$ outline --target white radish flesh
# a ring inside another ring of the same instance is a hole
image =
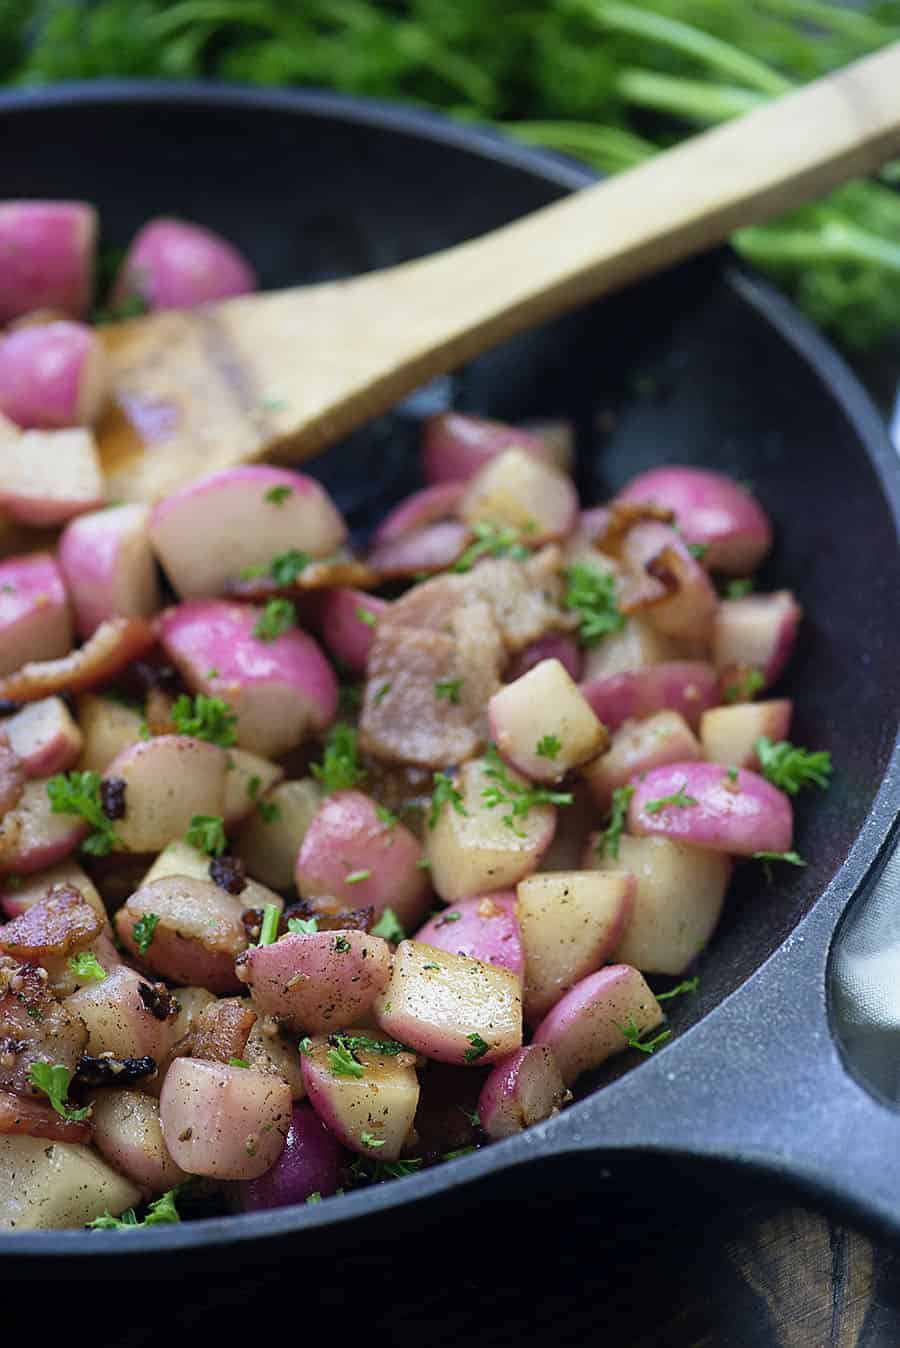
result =
[[[291,1099],[288,1085],[271,1075],[202,1060],[179,1058],[169,1067],[160,1097],[160,1114],[163,1136],[173,1161],[187,1173],[223,1180],[249,1180],[264,1174],[277,1160],[282,1151],[291,1119]]]
[[[17,805],[5,815],[0,823],[0,871],[28,874],[53,866],[74,851],[89,833],[89,825],[79,816],[53,813],[47,791],[47,779],[36,779],[27,782]]]
[[[83,745],[82,733],[65,704],[60,698],[54,697],[28,704],[10,718],[0,722],[0,726],[29,777],[49,777],[68,769],[77,761]]]
[[[665,585],[664,593],[674,586],[672,592],[646,610],[648,620],[664,635],[707,643],[711,636],[718,602],[716,593],[704,569],[691,553],[683,538],[673,528],[653,521],[638,523],[628,531],[622,546],[622,559],[628,569],[638,578],[652,575]]]
[[[291,1030],[306,1033],[322,1033],[341,1030],[360,1023],[371,1010],[374,1000],[386,988],[391,972],[391,949],[386,940],[357,930],[288,934],[273,944],[251,947],[237,964],[238,975],[248,985],[254,1004],[263,1015],[272,1015]]]
[[[785,699],[716,708],[706,711],[701,719],[700,734],[704,757],[729,767],[760,769],[756,746],[758,738],[765,737],[775,742],[787,739],[793,708],[792,701]]]
[[[787,590],[767,595],[751,595],[735,600],[725,600],[719,604],[713,637],[713,657],[717,668],[723,671],[749,669],[760,672],[766,687],[774,683],[788,662],[795,644],[802,612],[793,595]]]
[[[161,594],[156,563],[147,532],[148,509],[140,505],[123,505],[81,515],[67,526],[60,540],[59,562],[72,602],[79,634],[88,638],[104,620],[117,616],[151,616],[160,608]]]
[[[91,431],[83,428],[61,430],[25,430],[12,435],[0,433],[0,503],[14,520],[31,527],[51,527],[63,524],[77,515],[103,505],[105,490],[97,446]]]
[[[352,1057],[362,1070],[357,1076],[335,1071],[332,1060],[334,1052],[327,1039],[312,1042],[302,1053],[302,1070],[310,1103],[322,1121],[348,1150],[387,1161],[397,1160],[412,1129],[419,1098],[419,1087],[412,1053],[384,1054],[368,1049],[354,1049]]]
[[[511,1136],[555,1114],[570,1096],[564,1084],[552,1052],[545,1044],[528,1044],[495,1065],[480,1092],[477,1111],[481,1127],[490,1139],[497,1140]]]
[[[227,765],[226,752],[214,744],[180,735],[165,735],[134,744],[114,758],[104,773],[106,778],[118,778],[125,782],[125,816],[114,823],[118,850],[137,852],[160,852],[171,840],[181,837],[188,831],[195,816],[222,816]]]
[[[140,1202],[141,1190],[89,1147],[79,1144],[52,1142],[41,1138],[18,1135],[0,1137],[0,1232],[78,1228],[107,1212],[117,1216]]]
[[[121,965],[112,969],[103,981],[85,986],[67,998],[64,1004],[67,1010],[81,1019],[87,1028],[89,1036],[86,1052],[94,1056],[107,1052],[118,1058],[153,1057],[158,1064],[166,1060],[176,1041],[173,1021],[156,1019],[139,993],[141,985],[147,985],[147,981],[130,968]]]
[[[225,797],[223,811],[226,828],[238,825],[253,814],[259,800],[284,778],[284,768],[268,759],[245,750],[231,747],[228,751],[228,761],[225,782]]]
[[[677,643],[657,630],[645,617],[635,614],[626,618],[623,629],[606,636],[597,644],[589,648],[585,655],[582,682],[611,677],[626,672],[678,659],[679,651]]]
[[[142,888],[154,881],[175,877],[198,880],[207,883],[211,880],[211,857],[180,838],[167,845],[144,876],[141,883]],[[248,877],[242,890],[236,895],[243,909],[262,909],[270,905],[277,907],[280,913],[284,905],[282,897],[267,887]]]
[[[312,777],[282,782],[267,793],[240,831],[235,848],[250,873],[275,889],[283,890],[293,887],[296,859],[307,830],[321,803],[322,793],[320,786]]]
[[[490,699],[488,709],[491,734],[501,753],[515,768],[535,781],[556,782],[574,768],[595,758],[608,744],[606,729],[559,660],[551,659],[542,662],[514,682],[506,685]]]
[[[472,527],[480,523],[510,527],[528,543],[539,544],[565,537],[572,530],[578,511],[578,499],[570,478],[519,448],[510,448],[493,459],[475,474],[469,483],[459,509],[460,518]]]
[[[117,755],[129,748],[140,739],[143,718],[140,711],[113,698],[91,693],[83,693],[77,698],[76,707],[77,719],[83,739],[83,743],[79,765],[82,770],[104,771]]]
[[[627,784],[633,776],[670,762],[685,761],[702,757],[701,746],[685,719],[678,712],[662,711],[641,721],[626,721],[614,735],[608,752],[582,769],[582,774],[598,806],[605,811],[610,808],[613,791]]]
[[[234,970],[235,959],[246,949],[247,935],[240,918],[246,904],[209,881],[169,875],[142,885],[116,914],[115,927],[119,939],[131,954],[166,980],[178,984],[202,986],[222,996],[237,991],[240,985]],[[157,921],[148,944],[142,950],[135,933],[136,925],[154,917]]]
[[[564,1083],[571,1087],[581,1074],[597,1067],[610,1057],[629,1048],[629,1035],[642,1036],[657,1027],[664,1018],[663,1012],[642,976],[636,969],[621,964],[608,966],[579,983],[549,1012],[536,1031],[533,1043],[547,1045],[554,1054]]]
[[[161,1128],[159,1101],[143,1091],[117,1088],[101,1089],[93,1094],[92,1105],[93,1141],[100,1153],[122,1174],[145,1191],[157,1194],[168,1190],[184,1182],[188,1176],[173,1161],[165,1144]]]

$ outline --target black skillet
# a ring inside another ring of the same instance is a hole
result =
[[[748,481],[778,526],[778,544],[761,583],[794,587],[808,615],[800,650],[779,693],[797,698],[796,740],[833,749],[836,781],[827,795],[798,805],[797,847],[810,861],[806,871],[783,867],[771,885],[750,865],[735,882],[724,922],[702,960],[700,994],[674,1006],[672,1041],[553,1120],[513,1139],[427,1171],[314,1206],[147,1229],[137,1238],[86,1232],[30,1233],[2,1240],[0,1251],[17,1271],[86,1268],[85,1258],[159,1254],[260,1255],[291,1236],[297,1253],[388,1231],[428,1213],[471,1210],[538,1184],[593,1196],[697,1164],[700,1176],[727,1171],[786,1184],[882,1233],[900,1237],[900,1113],[874,1099],[848,1074],[829,1025],[828,966],[830,945],[850,901],[865,890],[886,854],[900,803],[900,548],[900,475],[880,418],[843,362],[782,298],[723,253],[683,267],[507,345],[425,392],[314,464],[363,535],[387,505],[414,485],[416,418],[447,404],[511,419],[564,414],[578,425],[581,499],[599,501],[636,472],[663,461],[710,465]],[[220,229],[252,257],[265,287],[318,279],[387,265],[482,233],[590,181],[580,166],[417,111],[311,93],[284,94],[205,86],[110,83],[0,96],[3,196],[83,197],[99,204],[107,242],[120,245],[153,213],[182,214]]]

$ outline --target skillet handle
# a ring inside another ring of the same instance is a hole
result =
[[[551,1124],[539,1153],[594,1152],[613,1172],[626,1155],[724,1163],[777,1180],[817,1202],[842,1211],[848,1219],[878,1235],[900,1240],[900,1109],[879,1100],[850,1075],[829,1023],[829,958],[832,941],[850,901],[832,886],[772,958],[741,988],[700,1022],[641,1066],[569,1110]],[[872,873],[859,897],[863,901],[878,877]]]

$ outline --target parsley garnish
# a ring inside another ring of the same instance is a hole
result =
[[[476,539],[468,546],[452,567],[453,571],[459,573],[469,571],[478,559],[487,555],[497,558],[507,556],[515,560],[526,560],[530,555],[529,550],[520,544],[515,530],[486,522],[479,522],[474,525],[472,531]]]
[[[360,1140],[363,1145],[372,1149],[383,1147],[385,1144],[385,1139],[379,1139],[369,1132],[363,1129],[360,1134]]]
[[[688,545],[688,550],[693,558],[698,560],[702,560],[709,550],[709,544],[705,543],[693,543]]]
[[[473,1127],[478,1128],[481,1126],[481,1120],[477,1109],[473,1111],[469,1111],[464,1108],[465,1107],[459,1106],[460,1111]]]
[[[351,789],[364,779],[367,773],[359,766],[357,755],[357,736],[352,727],[343,722],[337,722],[332,728],[325,747],[321,764],[312,763],[311,772],[323,785],[328,794],[341,790]]]
[[[461,677],[454,679],[445,679],[436,681],[434,685],[434,691],[436,699],[442,699],[456,705],[460,703],[460,694],[464,681]]]
[[[410,1052],[407,1046],[398,1041],[390,1039],[378,1039],[363,1033],[341,1033],[329,1037],[329,1042],[335,1046],[343,1048],[348,1052],[352,1054],[358,1051],[366,1051],[385,1056],[396,1056],[401,1053]]]
[[[269,600],[253,627],[253,635],[263,641],[273,641],[279,638],[296,624],[296,609],[290,600],[280,598]]]
[[[312,1040],[309,1036],[305,1036],[298,1042],[298,1048],[300,1053],[305,1056],[310,1056],[312,1049]]]
[[[247,783],[247,793],[251,801],[255,801],[258,795],[262,782],[261,777],[257,775],[252,775]]]
[[[352,885],[363,882],[371,878],[372,873],[370,869],[359,869],[344,876],[344,882],[349,885]]]
[[[489,809],[500,805],[509,806],[509,813],[502,818],[505,825],[522,836],[516,825],[516,820],[525,818],[533,807],[544,804],[567,805],[573,803],[572,793],[553,791],[547,788],[514,781],[495,746],[491,745],[484,756],[485,774],[493,784],[482,789],[482,801]]]
[[[328,1064],[335,1076],[354,1078],[362,1078],[364,1074],[364,1068],[352,1055],[350,1050],[339,1043],[335,1047],[329,1048],[327,1056]]]
[[[474,1152],[479,1149],[471,1144],[443,1153],[440,1159],[443,1161],[449,1161]]]
[[[259,800],[256,807],[259,814],[265,823],[270,824],[278,821],[281,817],[281,810],[279,805],[273,801]]]
[[[771,862],[780,861],[798,867],[806,867],[807,862],[794,850],[781,853],[773,851],[759,851],[752,854],[754,859],[762,861],[767,879],[772,880]]]
[[[461,920],[462,914],[457,911],[451,911],[443,914],[437,921],[436,926],[439,927]]]
[[[695,993],[699,985],[699,976],[694,976],[680,982],[674,987],[668,991],[655,994],[656,1000],[660,1002],[685,994],[691,994]]]
[[[630,784],[614,789],[612,796],[612,806],[609,825],[598,836],[594,851],[601,857],[607,852],[612,859],[619,859],[620,841],[625,825],[629,804],[636,788]]]
[[[616,604],[616,588],[614,575],[604,572],[587,562],[576,562],[566,569],[565,574],[567,586],[564,598],[565,607],[579,614],[579,637],[584,644],[590,646],[595,645],[605,636],[624,629],[625,619]]]
[[[728,599],[738,599],[746,596],[752,592],[754,588],[754,581],[752,577],[746,577],[742,578],[733,578],[728,580],[725,586],[725,597]]]
[[[387,907],[382,913],[378,921],[371,929],[371,934],[378,936],[395,944],[405,939],[405,931],[391,908]]]
[[[393,828],[398,821],[398,816],[386,807],[379,805],[376,808],[376,817],[388,828]]]
[[[369,627],[374,628],[377,624],[377,616],[371,611],[360,605],[356,610],[356,617],[360,622]]]
[[[349,1166],[349,1175],[352,1183],[374,1183],[390,1178],[394,1179],[408,1176],[416,1172],[422,1165],[422,1157],[411,1157],[390,1161],[376,1161],[359,1155]]]
[[[464,816],[468,813],[463,804],[462,794],[456,789],[451,779],[446,773],[436,772],[433,777],[433,783],[430,812],[428,818],[428,827],[433,830],[436,826],[444,805],[449,803],[456,812]]]
[[[817,786],[825,790],[829,785],[832,768],[830,751],[811,752],[785,741],[775,743],[767,737],[761,737],[755,741],[755,750],[760,762],[763,775],[777,787],[791,795],[796,795],[805,786]]]
[[[106,976],[106,971],[92,952],[88,950],[74,954],[67,959],[68,967],[75,977],[81,980],[92,981],[102,981]]]
[[[264,498],[265,502],[281,506],[293,493],[293,487],[285,485],[277,485],[270,488],[265,494]],[[264,402],[264,406],[270,406],[270,403]]]
[[[322,1195],[319,1191],[315,1191],[306,1196],[305,1203],[308,1205],[318,1203],[322,1201]]]
[[[270,564],[269,570],[272,577],[278,585],[285,587],[293,585],[299,576],[309,565],[312,559],[307,553],[295,549],[291,549],[273,558]]]
[[[106,856],[119,841],[110,820],[103,810],[100,794],[101,776],[97,771],[72,772],[59,774],[49,779],[45,785],[53,813],[79,816],[91,824],[93,830],[81,844],[82,850],[90,855]]]
[[[554,735],[545,735],[536,743],[535,752],[538,757],[546,758],[552,760],[556,758],[561,750],[562,746],[558,737]]]
[[[30,1084],[43,1092],[48,1098],[53,1109],[63,1118],[75,1122],[84,1120],[90,1112],[89,1106],[74,1110],[66,1104],[72,1073],[63,1065],[50,1063],[43,1061],[35,1061],[30,1067],[27,1079]]]
[[[477,1032],[466,1036],[467,1042],[472,1046],[464,1052],[464,1060],[467,1064],[477,1061],[489,1051],[489,1045]]]
[[[192,817],[190,827],[185,836],[185,842],[212,856],[220,856],[226,851],[227,843],[225,834],[224,819],[220,816],[206,816],[198,815]]]
[[[697,799],[685,793],[686,779],[675,793],[668,796],[644,802],[642,808],[644,812],[650,815],[656,815],[664,809],[671,807],[680,808],[686,808],[698,804]]]
[[[177,1223],[181,1220],[176,1208],[176,1199],[180,1190],[181,1185],[165,1193],[161,1197],[149,1204],[146,1217],[139,1221],[133,1208],[122,1213],[121,1217],[114,1217],[107,1211],[87,1224],[88,1229],[99,1230],[132,1229],[161,1224]]]
[[[250,1065],[248,1061],[240,1057],[230,1057],[228,1061],[228,1065],[236,1068],[249,1069]]]
[[[235,726],[238,718],[236,713],[221,699],[198,694],[192,699],[188,694],[181,694],[172,707],[171,717],[176,727],[177,733],[226,747],[234,745],[236,741]]]
[[[749,669],[745,671],[739,671],[733,681],[728,683],[723,692],[723,699],[725,703],[730,704],[741,701],[751,700],[755,694],[764,687],[765,679],[761,671],[757,669]]]
[[[629,1016],[625,1027],[614,1022],[625,1038],[629,1047],[647,1054],[652,1054],[658,1046],[671,1037],[671,1031],[667,1029],[662,1031],[651,1040],[642,1041],[641,1036],[643,1032],[639,1030],[632,1015]]]
[[[362,702],[362,686],[358,683],[346,683],[339,686],[339,710],[342,715],[348,715],[358,710]]]
[[[259,946],[271,945],[277,940],[280,914],[277,904],[265,905],[258,943]]]
[[[141,955],[145,955],[152,942],[160,919],[158,915],[152,912],[144,914],[132,927],[132,937]]]
[[[350,943],[344,935],[340,935],[335,939],[333,949],[338,953],[349,953],[352,948]]]
[[[298,918],[289,918],[287,924],[289,933],[305,935],[317,933],[318,929],[317,919],[313,917],[308,919]]]
[[[384,681],[374,695],[373,702],[374,706],[379,706],[390,691],[392,687],[392,681]]]

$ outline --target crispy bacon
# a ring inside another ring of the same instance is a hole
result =
[[[617,501],[610,505],[603,529],[593,540],[595,547],[608,555],[616,557],[620,555],[624,540],[629,531],[637,524],[649,521],[668,524],[674,522],[675,514],[671,509],[657,505],[648,501]]]
[[[22,1096],[6,1091],[0,1091],[0,1134],[20,1134],[62,1142],[87,1143],[91,1140],[92,1126],[87,1120],[77,1122],[63,1118],[48,1104],[36,1099]]]
[[[101,918],[76,887],[68,884],[56,886],[46,895],[0,929],[0,952],[24,962],[42,963],[49,957],[61,958],[86,948],[104,930]]]
[[[257,1020],[257,1013],[239,998],[227,998],[218,1000],[204,1008],[194,1023],[190,1032],[176,1047],[176,1053],[180,1056],[189,1056],[227,1064],[230,1059],[243,1057],[250,1033]]]
[[[87,1043],[88,1033],[82,1019],[70,1014],[48,988],[46,971],[32,963],[19,963],[5,955],[0,955],[0,1043],[6,1048],[0,1055],[0,1089],[27,1095],[40,1094],[27,1081],[31,1066],[38,1060],[62,1065],[73,1073]]]
[[[302,899],[286,908],[282,916],[285,931],[289,930],[286,923],[292,918],[307,919],[315,917],[319,931],[346,930],[359,930],[369,932],[374,922],[374,907],[368,906],[351,910],[345,910],[335,913],[327,913],[318,908],[316,900]]]
[[[20,670],[0,680],[0,697],[26,702],[37,700],[63,692],[78,693],[110,681],[132,661],[146,654],[155,642],[154,628],[141,617],[116,617],[102,623],[84,645],[59,659],[26,664]]]

